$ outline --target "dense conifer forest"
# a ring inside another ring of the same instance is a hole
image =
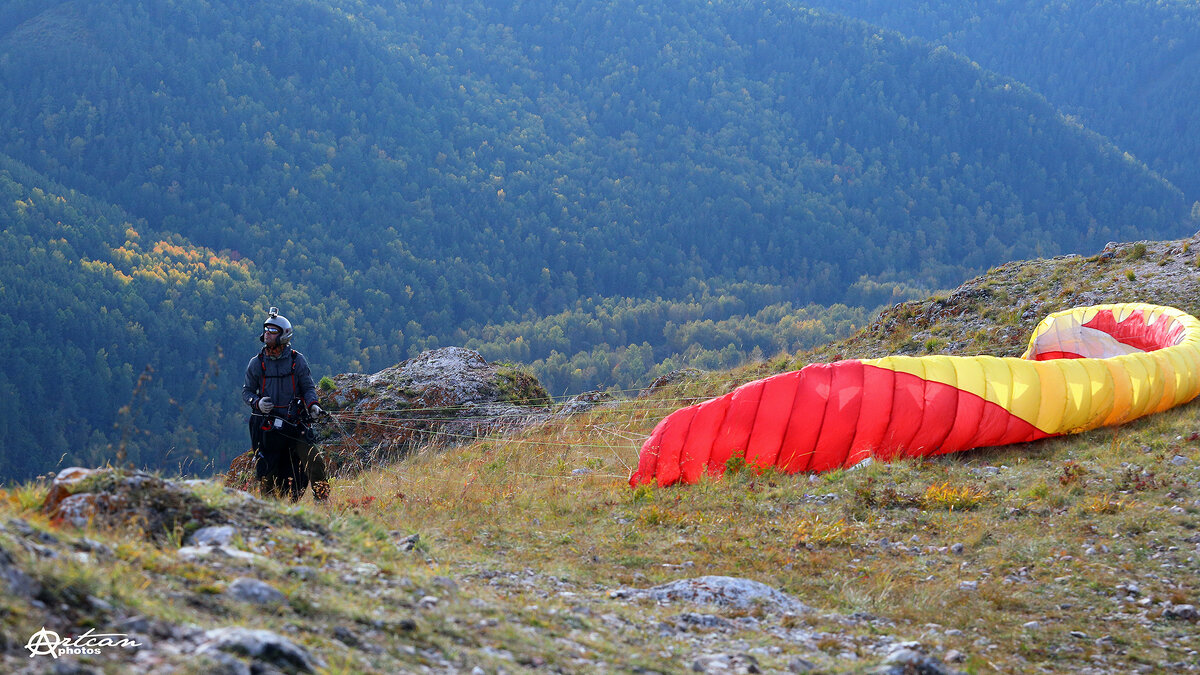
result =
[[[1108,240],[1179,236],[1195,229],[1183,168],[1152,170],[1124,148],[1158,133],[1132,125],[1101,134],[1060,110],[1053,77],[1033,88],[995,65],[988,70],[947,46],[787,2],[458,2],[100,0],[93,2],[9,2],[0,7],[0,345],[7,357],[0,382],[11,395],[0,415],[0,476],[23,477],[70,463],[118,462],[196,470],[224,463],[246,445],[238,389],[267,305],[277,305],[297,326],[297,344],[321,373],[379,370],[429,347],[461,343],[492,358],[532,364],[555,395],[601,386],[632,387],[676,366],[717,367],[818,343],[862,327],[873,307],[947,285],[1008,259],[1099,249]],[[1188,13],[1161,16],[1164,34],[1191,26]]]
[[[851,16],[947,47],[989,69],[1020,80],[1044,95],[1050,102],[1091,129],[1105,135],[1181,188],[1192,203],[1200,199],[1200,112],[1193,99],[1200,88],[1200,5],[1186,0],[1155,2],[1116,0],[1055,2],[1015,1],[845,0],[817,0],[803,4]]]

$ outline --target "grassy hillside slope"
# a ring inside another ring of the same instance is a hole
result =
[[[41,507],[45,482],[8,490],[0,546],[39,584],[38,605],[16,593],[5,597],[6,665],[23,666],[30,658],[15,642],[44,625],[68,635],[90,626],[139,633],[150,643],[138,657],[115,650],[94,662],[120,672],[150,665],[203,673],[221,658],[206,630],[243,623],[285,636],[330,672],[489,672],[635,670],[662,672],[860,672],[880,664],[923,663],[934,672],[1195,672],[1195,607],[1200,603],[1200,432],[1196,403],[1125,425],[1070,437],[812,476],[742,473],[684,488],[631,490],[625,481],[641,440],[666,410],[813,360],[895,353],[1015,354],[1043,313],[1077,304],[1138,300],[1198,311],[1200,237],[1178,241],[1115,245],[1094,256],[1010,263],[943,295],[894,307],[856,337],[818,350],[732,371],[707,373],[516,436],[426,451],[402,463],[336,482],[331,504],[265,505],[203,482],[190,488],[215,514],[192,507],[190,519],[230,521],[239,531],[230,545],[263,556],[253,560],[183,561],[176,549],[196,522],[155,529],[90,527],[83,531],[51,525]],[[722,574],[761,582],[795,600],[768,595],[740,607],[729,599],[685,600],[664,583]],[[268,609],[235,598],[235,579],[256,576],[283,592]],[[281,657],[258,656],[279,668]]]

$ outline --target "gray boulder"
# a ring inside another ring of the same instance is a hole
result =
[[[786,612],[797,613],[810,611],[806,605],[774,588],[753,580],[723,576],[704,576],[690,579],[683,579],[642,590],[631,590],[623,589],[610,594],[616,597],[647,598],[661,603],[684,602],[741,609],[757,607],[782,613]]]
[[[41,592],[41,585],[18,567],[14,558],[0,545],[0,583],[7,594],[28,597],[32,597]]]
[[[886,657],[883,663],[870,671],[875,675],[956,675],[957,671],[946,666],[939,660],[924,653],[921,646],[916,643],[900,643]]]
[[[188,543],[193,546],[228,546],[237,533],[234,527],[227,525],[220,526],[211,526],[202,528],[193,533],[188,539]]]
[[[323,668],[326,664],[319,658],[309,653],[306,649],[275,633],[267,630],[236,627],[226,627],[207,631],[196,653],[223,652],[249,658],[289,674],[315,672],[317,668]]]
[[[256,579],[245,577],[239,577],[230,584],[226,591],[231,597],[244,602],[271,607],[279,607],[287,603],[287,599],[282,592],[269,584]]]

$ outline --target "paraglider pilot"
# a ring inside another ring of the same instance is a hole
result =
[[[256,476],[263,493],[273,496],[287,495],[293,502],[302,497],[311,481],[315,500],[323,501],[328,498],[330,490],[325,471],[324,460],[315,446],[311,423],[322,412],[309,366],[304,355],[290,347],[293,331],[291,323],[272,306],[259,338],[265,345],[260,352],[248,362],[241,398],[251,409],[249,425],[252,446],[256,460]]]

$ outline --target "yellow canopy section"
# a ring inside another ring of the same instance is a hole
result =
[[[893,357],[867,360],[863,363],[911,374],[980,398],[1003,409],[1049,435],[1065,434],[1128,421],[1184,403],[1200,394],[1200,320],[1175,308],[1138,303],[1127,303],[1076,308],[1051,314],[1038,325],[1022,358],[979,356]]]

